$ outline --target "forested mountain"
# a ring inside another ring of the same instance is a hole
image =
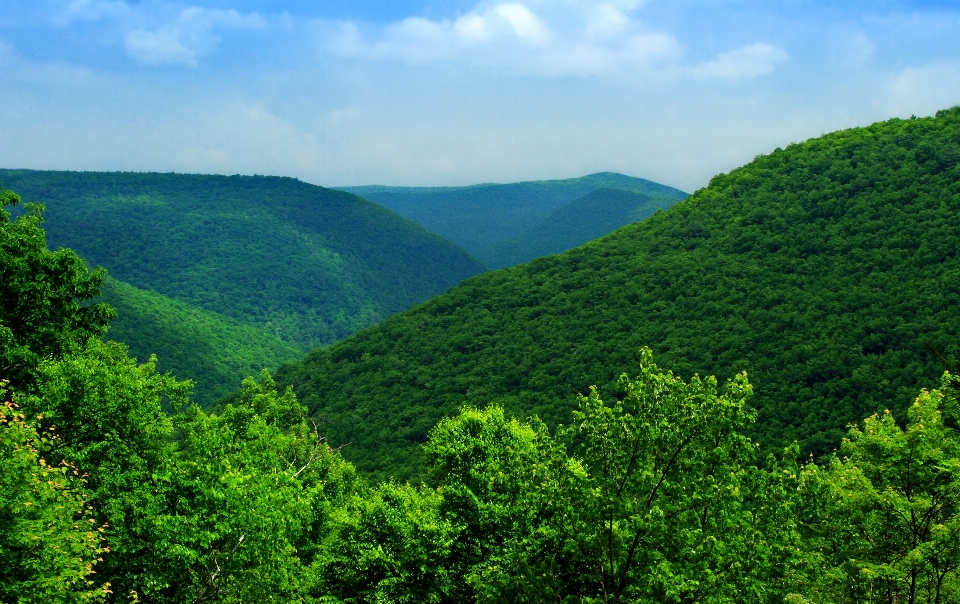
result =
[[[960,107],[931,119],[887,122],[790,147],[719,178],[678,207],[568,253],[481,277],[284,371],[329,421],[320,422],[266,371],[213,410],[191,404],[189,385],[131,357],[123,344],[102,340],[116,311],[98,300],[106,277],[69,249],[48,249],[39,207],[10,218],[20,196],[0,188],[0,590],[2,602],[165,603],[304,602],[569,603],[946,604],[960,601],[960,389],[954,342],[957,332]],[[801,438],[826,428],[856,407],[895,409],[853,419],[839,449],[814,460],[794,444],[767,456],[752,437],[792,424]],[[134,321],[195,313],[195,308],[113,281],[105,297],[132,301]],[[729,379],[679,375],[655,363],[652,349],[629,347],[646,338],[685,370],[710,364],[732,374]],[[218,346],[245,335],[231,320],[202,314],[190,320]],[[371,470],[427,478],[428,484],[365,480],[342,455],[347,452]],[[572,420],[553,429],[535,417],[513,418],[490,399]],[[462,401],[468,403],[429,428],[418,460],[403,441],[419,440],[423,419]],[[947,370],[935,385],[930,364],[916,352],[918,340],[937,344],[929,350]],[[342,441],[346,429],[356,440],[338,451],[329,441]],[[598,382],[568,399],[560,390]],[[903,414],[906,383],[917,397]],[[624,368],[615,384],[603,380]]]
[[[315,416],[323,418],[331,439],[361,471],[404,478],[421,477],[423,456],[420,446],[432,426],[464,405],[500,404],[517,417],[536,413],[550,424],[569,421],[576,394],[596,384],[604,397],[616,395],[616,377],[635,366],[639,347],[650,346],[663,364],[684,376],[709,373],[725,379],[745,369],[756,388],[752,402],[760,416],[750,434],[770,449],[799,440],[803,454],[828,452],[838,445],[848,423],[888,407],[900,421],[920,387],[934,387],[941,368],[924,347],[925,342],[955,353],[960,317],[960,110],[954,109],[931,118],[889,121],[839,132],[777,150],[712,181],[681,204],[569,252],[471,278],[450,291],[278,371],[278,382],[290,384]]]
[[[624,225],[640,221],[660,209],[666,209],[680,199],[616,189],[603,188],[591,192],[557,209],[535,226],[510,239],[493,244],[475,253],[477,257],[491,268],[507,267],[527,262],[539,257],[562,252],[607,234]]]
[[[46,203],[45,224],[50,246],[72,248],[92,266],[105,266],[111,276],[142,291],[135,299],[144,301],[145,292],[153,292],[255,328],[303,352],[333,342],[446,289],[484,268],[463,250],[386,209],[350,194],[311,185],[291,178],[168,174],[64,172],[0,170],[0,186],[21,192],[24,202]],[[117,335],[139,355],[152,347],[156,353],[191,348],[195,355],[212,344],[201,340],[186,346],[186,331],[174,322],[162,328],[158,322],[167,313],[141,325],[122,321]],[[273,345],[253,338],[250,349],[223,349],[221,358],[208,357],[203,366],[244,367]],[[205,399],[221,389],[220,372],[197,374],[199,394]],[[171,342],[160,343],[159,329],[170,329]],[[180,358],[161,360],[162,364],[187,362]],[[244,376],[234,374],[228,381],[234,384]],[[112,298],[130,314],[132,307]]]
[[[528,229],[535,227],[553,212],[593,191],[604,188],[641,193],[666,205],[684,199],[687,194],[673,188],[646,180],[615,173],[598,173],[578,178],[547,181],[534,181],[506,184],[481,184],[463,187],[411,187],[365,186],[340,188],[382,205],[463,247],[479,258],[485,248],[520,235]]]
[[[111,278],[106,278],[100,299],[117,310],[118,316],[111,323],[106,338],[128,344],[131,355],[145,363],[153,353],[158,357],[157,370],[163,373],[171,371],[181,379],[192,379],[196,385],[194,400],[204,406],[236,389],[238,383],[247,376],[256,375],[264,368],[274,369],[283,363],[297,360],[304,355],[300,348],[284,341],[267,331],[215,312],[205,310],[151,291],[142,290]]]

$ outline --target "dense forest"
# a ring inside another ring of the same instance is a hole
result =
[[[960,119],[954,110],[928,119],[898,120],[842,131],[774,152],[711,181],[710,185],[672,208],[564,254],[473,277],[450,291],[278,371],[278,382],[290,385],[315,417],[322,418],[333,441],[360,470],[382,477],[415,478],[426,472],[423,444],[431,427],[463,406],[496,403],[518,418],[536,414],[551,426],[569,422],[578,396],[595,384],[604,398],[616,396],[618,376],[636,365],[638,348],[649,345],[663,364],[681,375],[715,375],[725,380],[746,369],[757,391],[751,403],[760,415],[748,432],[769,452],[798,441],[803,452],[818,455],[834,450],[851,422],[887,407],[901,423],[918,389],[936,387],[941,367],[923,346],[928,343],[956,355],[960,321]]]
[[[209,342],[182,339],[190,332],[177,323],[177,312],[205,316],[206,321],[193,320],[195,330],[206,331],[216,314],[254,328],[302,352],[336,341],[482,271],[484,267],[463,250],[386,209],[349,194],[304,183],[292,178],[169,174],[69,172],[0,170],[0,185],[19,192],[25,201],[46,204],[45,225],[51,247],[72,248],[92,266],[104,266],[113,278],[141,290],[180,301],[179,310],[156,314],[143,326],[132,317],[121,317],[117,336],[136,351],[171,352],[174,339],[194,350],[193,358],[166,356],[160,366],[197,379],[198,394],[206,401],[226,392],[220,375],[225,366],[246,366],[248,358],[260,359],[266,340],[260,336],[251,347],[223,348],[218,356],[202,358],[203,374],[196,373],[193,362]],[[117,297],[136,291],[107,288],[111,302],[123,305]],[[228,373],[232,389],[245,374]],[[173,321],[159,327],[155,321],[169,317]]]
[[[454,392],[451,380],[471,394],[426,430],[418,457],[384,430],[385,446],[361,439],[341,446],[345,428],[366,434],[329,410],[318,413],[265,370],[211,411],[191,403],[191,383],[157,371],[155,357],[139,363],[121,342],[103,340],[118,310],[100,301],[107,276],[69,249],[48,249],[40,206],[23,205],[17,193],[0,189],[0,552],[0,602],[230,602],[616,603],[952,604],[960,601],[960,385],[956,360],[960,182],[960,107],[923,119],[895,120],[794,145],[715,179],[687,201],[572,252],[472,279],[451,291],[281,371],[316,405],[319,386],[339,371],[346,397],[370,397],[350,413],[381,421],[370,409],[388,404],[420,422],[426,415],[403,373],[402,345],[380,357],[391,336],[417,353],[419,367],[445,367],[423,391]],[[558,364],[497,377],[496,362],[474,355],[477,373],[467,373],[470,346],[494,346],[498,326],[517,339],[492,350],[535,355],[552,328],[583,336],[577,323],[595,315],[621,317],[618,335],[592,322],[591,355],[557,356]],[[683,336],[707,350],[701,357],[652,337],[650,346],[620,337],[644,316],[605,310],[584,273],[591,272],[614,307],[626,286],[650,284],[646,264],[660,276],[660,290],[687,273],[669,305],[638,286],[632,305],[649,305],[673,345]],[[796,412],[796,433],[831,442],[837,433],[823,419],[862,408],[823,456],[808,452],[809,443],[773,443],[769,422]],[[718,354],[721,379],[688,369],[712,359],[711,338],[779,356],[765,366],[757,356],[739,364]],[[802,363],[765,339],[756,312],[787,342],[803,341]],[[595,362],[614,377],[556,395],[567,380],[593,370]],[[870,356],[885,359],[864,379],[830,382]],[[804,399],[790,400],[791,387],[763,382],[795,375],[806,366]],[[775,416],[763,392],[779,392],[786,410]],[[408,473],[418,481],[378,480],[377,472]],[[846,330],[873,327],[855,333],[863,342],[850,354]],[[741,305],[733,320],[720,310],[723,300]],[[479,397],[475,379],[482,374],[493,386]],[[367,382],[342,368],[351,364],[366,368]],[[543,300],[541,306],[502,306],[513,300]],[[518,396],[497,396],[511,380]],[[538,327],[526,335],[516,329],[521,321]],[[528,411],[539,401],[547,421]]]
[[[104,282],[99,300],[116,309],[117,317],[112,320],[106,338],[126,344],[132,356],[145,361],[152,353],[158,357],[157,372],[171,371],[181,379],[188,379],[194,382],[193,400],[203,407],[236,390],[238,381],[265,368],[274,369],[283,363],[298,360],[303,356],[302,349],[281,339],[268,331],[227,316],[200,308],[152,291],[143,290],[108,277]]]
[[[378,203],[459,245],[492,267],[499,267],[514,260],[514,256],[501,257],[504,251],[494,247],[516,237],[521,238],[517,245],[531,248],[516,257],[526,261],[535,258],[525,252],[538,253],[537,241],[527,242],[522,238],[527,230],[532,230],[534,239],[537,232],[556,228],[561,236],[570,236],[564,230],[578,228],[566,222],[582,220],[589,224],[599,221],[603,229],[587,227],[584,234],[594,236],[585,238],[574,237],[574,242],[554,251],[561,251],[582,243],[632,221],[634,217],[624,216],[623,222],[600,218],[587,213],[580,217],[574,212],[553,214],[562,208],[597,190],[608,189],[637,193],[645,196],[634,207],[648,206],[665,208],[685,198],[687,194],[674,188],[643,179],[612,173],[598,173],[578,178],[549,181],[533,181],[505,184],[484,184],[461,187],[406,187],[372,186],[345,187],[341,189]],[[615,206],[610,208],[611,215],[623,213]]]

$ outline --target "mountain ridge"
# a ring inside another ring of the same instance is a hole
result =
[[[634,370],[637,349],[646,345],[680,375],[717,375],[721,380],[749,370],[759,420],[752,435],[770,452],[796,439],[805,453],[823,453],[838,445],[847,424],[889,406],[900,420],[920,387],[935,388],[942,368],[923,346],[926,341],[954,355],[955,334],[960,332],[960,130],[960,108],[930,118],[888,121],[834,133],[761,156],[745,166],[713,178],[710,185],[663,212],[565,253],[473,277],[447,292],[278,371],[278,382],[291,385],[315,416],[323,419],[334,444],[351,443],[343,452],[361,470],[377,477],[418,478],[424,461],[419,446],[432,426],[461,407],[497,403],[516,416],[536,414],[551,424],[568,422],[576,395],[597,384],[603,396],[614,396],[616,376]]]

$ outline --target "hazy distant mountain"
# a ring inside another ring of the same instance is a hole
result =
[[[680,196],[654,195],[623,190],[603,188],[589,193],[557,209],[541,222],[513,238],[493,244],[474,254],[490,268],[499,268],[524,263],[538,257],[562,252],[607,234],[624,225],[640,221],[660,209],[665,209],[684,198]]]
[[[492,245],[517,237],[542,222],[553,212],[587,194],[602,188],[629,191],[667,200],[678,201],[688,195],[679,190],[647,180],[614,173],[598,173],[578,178],[560,180],[523,182],[508,184],[483,184],[461,187],[404,187],[372,186],[344,187],[339,190],[351,192],[382,205],[459,245],[476,255]]]

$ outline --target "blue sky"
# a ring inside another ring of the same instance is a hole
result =
[[[14,168],[161,171],[289,175],[327,186],[368,184],[447,185],[572,177],[598,171],[616,171],[651,179],[691,191],[759,154],[830,131],[898,116],[923,115],[960,103],[960,1],[925,1],[547,0],[506,2],[329,0],[312,2],[113,0],[0,0],[0,166]]]

